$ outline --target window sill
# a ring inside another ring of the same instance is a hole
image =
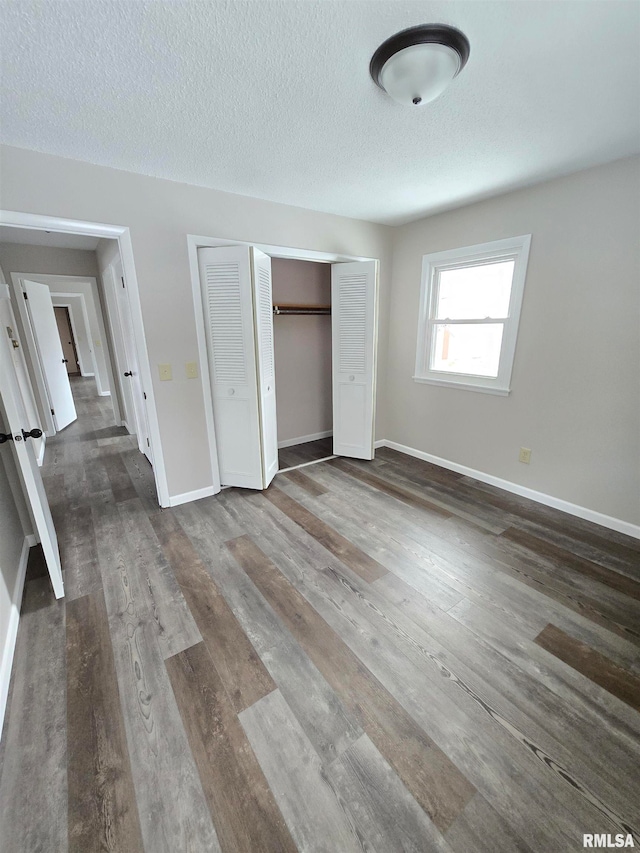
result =
[[[419,383],[451,388],[473,391],[498,396],[509,396],[510,389],[496,387],[437,378],[417,376],[412,376],[413,380]]]

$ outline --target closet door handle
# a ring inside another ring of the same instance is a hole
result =
[[[124,376],[127,377],[131,377],[133,375],[132,372],[133,371],[126,371],[125,373],[124,371]]]

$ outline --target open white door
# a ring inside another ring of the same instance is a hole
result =
[[[198,255],[204,314],[215,429],[221,484],[262,490],[268,485],[266,470],[273,470],[272,427],[263,427],[264,413],[275,420],[275,389],[273,375],[273,336],[266,322],[256,323],[256,317],[262,305],[264,319],[267,297],[270,303],[271,286],[270,271],[256,253],[247,246],[198,249]],[[255,289],[252,266],[256,263],[260,264],[264,295],[260,302]],[[269,435],[267,454],[263,450],[263,436]],[[266,381],[265,388],[266,399],[262,399],[261,388],[264,376]],[[275,450],[277,470],[277,441]]]
[[[23,283],[27,299],[28,312],[41,364],[56,430],[59,431],[77,419],[77,415],[68,376],[49,288],[45,285],[24,279]]]
[[[64,594],[64,588],[57,539],[47,498],[35,455],[32,438],[25,437],[36,425],[29,422],[21,394],[16,371],[17,367],[13,341],[8,334],[8,328],[15,334],[16,325],[9,298],[9,291],[6,285],[0,284],[0,399],[3,420],[12,438],[0,444],[0,452],[14,454],[21,476],[43,550],[55,596],[60,599]]]
[[[130,434],[136,435],[135,411],[133,403],[132,384],[123,374],[129,370],[127,361],[124,343],[124,338],[118,305],[118,288],[122,289],[121,281],[116,279],[116,275],[113,264],[109,264],[103,274],[104,293],[107,310],[105,319],[108,323],[113,345],[115,381],[121,392],[121,412],[122,424]]]
[[[149,433],[148,419],[144,391],[142,387],[138,358],[135,343],[129,298],[123,273],[121,260],[119,258],[113,263],[117,308],[127,366],[123,372],[122,385],[128,383],[135,420],[135,429],[139,449],[147,458],[152,465],[153,463]]]
[[[371,460],[374,456],[374,431],[376,350],[377,261],[332,264],[332,363],[333,385],[333,454]]]
[[[261,424],[263,480],[263,488],[267,488],[278,470],[277,422],[275,380],[275,364],[273,326],[273,310],[271,264],[271,257],[252,247],[255,318],[258,361],[258,376]]]

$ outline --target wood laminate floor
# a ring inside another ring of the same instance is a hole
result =
[[[325,438],[303,443],[285,448],[280,448],[278,452],[279,462],[279,470],[286,469],[295,466],[303,465],[310,462],[315,462],[326,458],[332,456],[333,452],[333,440],[331,436]]]
[[[282,474],[264,494],[235,489],[166,511],[157,506],[151,468],[122,429],[112,426],[109,403],[87,379],[73,381],[79,420],[48,443],[43,474],[60,540],[67,597],[54,601],[39,550],[34,548],[25,592],[1,751],[0,848],[4,853],[67,851],[278,853],[282,851],[494,853],[582,851],[584,833],[633,834],[640,845],[640,542],[386,449],[369,463],[338,459]]]

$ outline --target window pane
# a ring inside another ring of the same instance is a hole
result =
[[[503,332],[503,323],[489,324],[437,324],[434,328],[435,341],[430,369],[439,371],[480,376],[497,377]]]
[[[438,297],[435,316],[439,319],[466,319],[507,318],[515,261],[509,260],[500,262],[440,271],[439,280]]]

